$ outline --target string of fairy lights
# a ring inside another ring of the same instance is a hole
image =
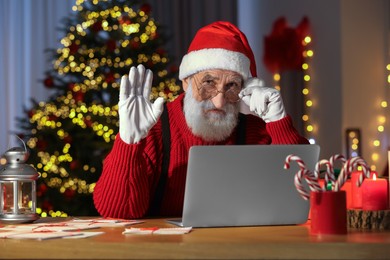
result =
[[[381,102],[380,100],[380,106],[381,110],[380,114],[377,118],[377,124],[376,129],[377,132],[376,137],[372,142],[372,144],[374,148],[374,150],[371,155],[371,161],[372,159],[373,163],[371,166],[371,170],[376,171],[376,167],[375,163],[379,162],[380,156],[380,151],[379,151],[382,145],[381,137],[382,137],[385,130],[385,125],[386,121],[385,110],[387,107],[387,102],[386,100],[382,100]]]
[[[305,104],[304,114],[302,115],[302,119],[304,123],[304,128],[308,139],[310,143],[315,144],[314,132],[315,128],[310,116],[310,109],[313,105],[313,101],[310,97],[310,83],[311,79],[310,70],[310,61],[314,55],[314,51],[310,48],[311,38],[308,34],[302,42],[303,47],[304,45],[305,51],[303,52],[303,56],[305,61],[302,65],[303,73],[304,71],[303,78],[305,84],[303,90],[302,88],[302,93],[304,97],[304,106]]]
[[[382,159],[381,154],[382,150],[387,150],[386,136],[385,132],[387,120],[386,117],[388,103],[385,99],[381,99],[377,104],[379,112],[376,118],[376,131],[375,136],[370,140],[369,144],[372,150],[370,158],[372,162],[370,165],[371,171],[377,171],[377,165],[380,160],[387,160],[387,158]],[[349,156],[355,156],[360,155],[361,149],[361,139],[359,133],[359,129],[353,129],[349,131],[348,130],[347,134],[350,141],[347,145],[347,150],[349,150]],[[387,64],[386,67],[387,74],[386,76],[387,80],[386,81],[388,86],[390,86],[390,64]]]
[[[314,55],[314,51],[310,48],[311,38],[308,34],[303,40],[302,44],[305,48],[303,55],[306,61],[301,65],[304,73],[303,78],[305,84],[302,92],[304,99],[304,104],[305,108],[302,117],[304,124],[305,135],[312,144],[315,143],[315,125],[310,117],[310,109],[313,105],[313,101],[310,97],[310,60]],[[377,169],[375,163],[379,162],[380,156],[380,149],[383,144],[380,137],[384,135],[386,121],[385,110],[388,106],[388,102],[385,100],[378,102],[381,109],[381,113],[377,118],[377,127],[376,125],[377,133],[377,137],[373,139],[371,143],[374,148],[376,148],[371,155],[371,160],[374,162],[371,165],[371,170],[376,171]],[[356,132],[353,131],[349,132],[351,143],[349,148],[352,152],[354,151],[358,151],[360,147],[360,138],[356,134]],[[280,74],[276,72],[273,76],[275,84],[275,88],[279,90],[281,89],[280,84]],[[387,82],[390,86],[390,64],[386,65],[387,77]]]
[[[375,171],[377,166],[373,163],[377,163],[380,159],[380,153],[381,147],[385,146],[386,144],[382,141],[385,137],[385,126],[387,121],[386,118],[386,110],[388,106],[388,102],[384,99],[379,102],[380,112],[378,116],[377,115],[377,119],[376,132],[377,130],[376,136],[377,137],[372,140],[372,146],[374,147],[374,151],[371,155],[371,159],[373,162],[372,167],[371,165],[371,170]],[[388,86],[390,86],[390,64],[386,64],[386,71],[387,75],[386,76],[387,80],[386,81]]]
[[[304,101],[304,111],[302,116],[302,120],[304,124],[304,128],[305,134],[310,143],[314,144],[316,142],[314,134],[315,132],[315,127],[311,119],[310,114],[310,109],[313,105],[313,102],[310,96],[310,83],[311,79],[310,72],[310,61],[314,55],[314,51],[310,48],[310,44],[312,40],[310,35],[306,35],[301,43],[304,48],[304,50],[302,54],[304,59],[304,63],[302,65],[304,86],[302,90],[302,94],[304,98],[303,103]],[[279,73],[274,73],[273,78],[275,85],[275,89],[281,90],[280,81],[281,77]]]
[[[304,125],[305,136],[307,137],[310,143],[315,144],[315,125],[311,119],[310,114],[310,109],[313,105],[313,101],[310,96],[311,92],[310,87],[310,82],[311,78],[310,73],[310,60],[314,55],[314,51],[310,48],[311,38],[308,34],[302,42],[302,44],[306,50],[302,53],[305,61],[302,65],[304,85],[302,92],[304,99],[304,111],[302,118]],[[371,145],[375,148],[371,155],[372,164],[371,165],[371,170],[376,171],[377,169],[376,164],[380,158],[380,150],[383,145],[386,145],[381,140],[384,135],[386,122],[386,110],[388,106],[388,102],[384,99],[379,102],[380,109],[381,109],[380,113],[377,117],[377,122],[376,129],[377,133],[371,142]],[[352,153],[347,156],[356,156],[361,149],[360,138],[357,132],[352,130],[347,133],[350,140],[348,149]],[[273,76],[275,84],[275,88],[279,90],[281,89],[280,82],[280,74],[276,72]],[[387,84],[390,85],[390,64],[387,64],[386,68],[387,74]]]

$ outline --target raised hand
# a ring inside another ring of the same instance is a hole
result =
[[[137,65],[139,66],[130,68],[129,75],[122,76],[121,80],[119,100],[118,107],[119,105],[119,118],[120,122],[119,131],[120,136],[123,141],[129,144],[137,143],[146,136],[151,128],[155,125],[162,113],[164,101],[162,97],[157,98],[154,103],[150,103],[150,98],[153,76],[152,72],[148,69],[147,71],[143,65]]]

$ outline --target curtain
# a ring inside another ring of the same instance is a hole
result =
[[[38,101],[46,101],[51,92],[42,85],[46,70],[52,68],[51,60],[45,54],[45,49],[61,47],[59,41],[64,35],[58,29],[63,18],[72,12],[72,7],[76,1],[70,0],[0,0],[0,141],[0,154],[4,153],[9,147],[21,144],[15,136],[18,126],[16,118],[24,116],[23,109],[29,107],[32,98]],[[197,30],[201,27],[216,20],[224,20],[236,23],[237,17],[237,7],[236,0],[216,0],[212,1],[206,0],[148,0],[152,8],[152,15],[157,23],[164,28],[168,35],[168,39],[166,48],[175,64],[180,65],[181,58],[185,54],[190,43]]]
[[[44,77],[44,73],[51,65],[51,61],[45,55],[45,50],[49,48],[55,48],[59,47],[59,41],[63,35],[58,31],[58,27],[62,18],[71,13],[74,1],[54,0],[0,0],[0,117],[0,154],[4,153],[10,146],[21,145],[14,134],[18,126],[16,118],[24,116],[23,109],[31,104],[30,99],[33,98],[39,101],[44,101],[50,94],[43,86],[42,81]]]
[[[152,8],[152,15],[156,22],[165,29],[169,36],[170,36],[166,46],[168,51],[176,64],[179,65],[184,54],[186,54],[189,46],[198,29],[214,21],[223,20],[236,24],[237,20],[237,0],[177,0],[148,0]]]

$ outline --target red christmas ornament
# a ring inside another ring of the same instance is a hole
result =
[[[47,187],[46,185],[42,183],[42,184],[39,185],[37,189],[37,196],[39,197],[43,196],[46,192],[48,188]]]
[[[91,127],[93,123],[93,121],[89,119],[84,119],[84,123],[89,127]]]
[[[52,88],[54,86],[54,82],[53,78],[49,76],[50,77],[47,77],[44,81],[44,86],[48,88]]]
[[[28,111],[28,114],[29,118],[32,118],[35,114],[36,111],[34,110],[36,109],[32,109]]]
[[[69,83],[68,86],[68,90],[74,91],[75,83]]]
[[[149,15],[151,11],[151,5],[146,3],[144,4],[140,7],[141,12],[142,11],[147,15]]]
[[[49,115],[48,118],[49,121],[57,121],[58,120],[58,116],[54,115]]]
[[[105,74],[105,81],[109,84],[113,83],[114,81],[115,83],[115,77],[113,73],[112,72],[108,72],[110,73]]]
[[[74,197],[75,193],[76,192],[72,189],[66,189],[64,193],[64,197],[67,199],[70,199]]]
[[[75,100],[75,101],[79,102],[83,102],[84,100],[84,93],[82,91],[78,91],[73,93],[73,97]]]
[[[106,44],[107,50],[111,51],[111,52],[115,51],[116,47],[117,47],[116,42],[115,40],[111,39],[109,40],[108,40]]]
[[[156,51],[156,53],[160,55],[160,56],[164,56],[166,54],[166,50],[162,48],[158,48]]]
[[[79,168],[80,166],[80,164],[78,160],[73,160],[70,164],[70,166],[69,166],[71,170],[75,170]]]
[[[79,49],[79,45],[73,42],[69,47],[69,51],[71,55],[72,53],[72,55],[76,53],[77,53],[78,49]]]
[[[160,36],[158,32],[154,32],[150,34],[152,35],[149,37],[153,40],[158,39]]]
[[[92,31],[97,32],[101,31],[103,29],[102,26],[102,22],[100,21],[96,21],[91,27]]]
[[[154,67],[154,64],[152,60],[148,60],[146,64],[146,68],[147,66],[150,70],[151,69]]]
[[[38,139],[38,142],[37,140],[36,146],[40,152],[41,151],[46,150],[47,146],[48,146],[48,142],[44,140],[40,139]]]
[[[136,50],[140,48],[140,43],[137,41],[131,41],[130,43],[131,49],[132,49]]]
[[[124,24],[128,25],[132,23],[130,17],[126,15],[124,15],[119,18],[119,22],[120,24]]]
[[[42,207],[44,211],[49,211],[53,209],[53,205],[47,200],[46,199],[43,203]]]
[[[63,138],[64,143],[67,143],[72,144],[73,140],[74,139],[70,136],[68,135]]]

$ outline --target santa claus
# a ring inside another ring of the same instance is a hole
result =
[[[228,22],[218,21],[204,27],[198,31],[180,65],[179,77],[182,82],[184,92],[173,101],[165,104],[163,99],[159,98],[152,103],[149,99],[153,74],[142,65],[130,69],[129,75],[123,76],[121,80],[119,103],[119,113],[120,123],[119,132],[110,153],[104,161],[103,171],[93,193],[95,206],[99,213],[104,217],[127,218],[140,218],[153,215],[164,216],[181,216],[182,212],[189,147],[197,145],[272,144],[308,144],[307,140],[300,135],[294,127],[291,118],[285,111],[280,93],[276,89],[264,86],[263,82],[257,78],[254,56],[246,37],[237,27]]]

